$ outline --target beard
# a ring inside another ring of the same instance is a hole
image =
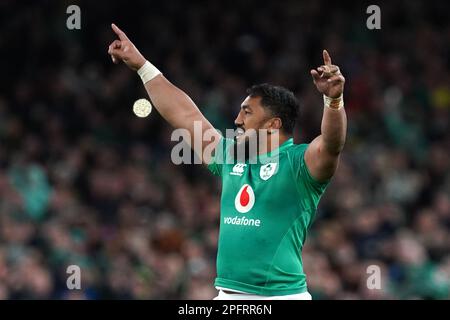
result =
[[[229,159],[231,159],[231,163],[244,163],[248,161],[251,164],[257,164],[260,158],[260,152],[264,152],[264,154],[270,154],[274,157],[277,153],[272,150],[278,150],[280,139],[278,130],[271,130],[270,132],[266,129],[252,129],[244,130],[241,128],[236,131],[233,138],[234,142],[233,145],[229,150]],[[270,151],[268,150],[270,145]]]
[[[233,144],[233,148],[229,149],[232,153],[233,161],[235,163],[241,163],[246,162],[251,159],[256,158],[258,152],[257,152],[259,145],[258,143],[259,139],[259,134],[258,130],[250,129],[241,134],[238,133],[234,138],[235,143]]]

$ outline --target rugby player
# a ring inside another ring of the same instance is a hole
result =
[[[203,155],[202,151],[213,143],[214,152],[201,158],[211,172],[222,179],[221,213],[217,261],[217,275],[214,286],[220,291],[216,299],[286,299],[310,300],[311,296],[308,292],[302,261],[302,251],[307,232],[313,221],[319,201],[337,168],[340,154],[343,148],[346,136],[346,117],[343,100],[344,78],[338,66],[333,65],[328,51],[323,51],[323,65],[310,71],[314,83],[324,100],[321,134],[308,144],[293,144],[293,131],[298,114],[299,104],[293,93],[285,88],[268,84],[256,85],[249,89],[234,123],[241,133],[235,140],[225,139],[202,114],[189,96],[166,79],[157,68],[147,61],[125,34],[113,23],[112,28],[118,38],[110,44],[108,51],[114,63],[122,61],[130,68],[138,73],[154,106],[166,121],[175,128],[187,129],[195,138],[194,123],[200,124],[201,130],[212,132],[211,140],[201,142],[197,151],[193,140],[189,142],[197,154]],[[265,130],[268,138],[259,142],[256,158],[261,161],[251,161],[252,155],[240,161],[227,161],[233,144],[245,143],[254,131]],[[276,144],[271,138],[271,134],[277,134]]]

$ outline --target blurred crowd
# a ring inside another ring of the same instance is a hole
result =
[[[323,1],[244,1],[237,3],[213,0],[188,2],[176,1],[138,2],[74,1],[81,7],[81,30],[66,29],[66,7],[72,3],[61,1],[1,1],[0,6],[0,46],[4,55],[0,83],[0,299],[211,299],[217,294],[213,286],[219,221],[220,181],[200,165],[173,165],[170,159],[172,130],[155,111],[144,120],[132,115],[132,102],[146,95],[139,78],[124,66],[112,64],[106,51],[113,38],[109,23],[115,22],[129,35],[141,52],[173,82],[188,93],[211,122],[219,129],[231,128],[248,85],[267,82],[289,87],[301,101],[301,115],[295,133],[295,142],[309,142],[320,133],[322,98],[312,83],[309,70],[322,64],[321,50],[326,47],[346,77],[345,100],[348,119],[348,138],[337,172],[319,206],[317,217],[308,235],[303,255],[308,287],[314,299],[450,299],[450,46],[449,5],[444,1],[402,1],[380,2],[382,30],[368,30],[364,5]],[[81,290],[67,290],[68,265],[78,265],[81,270]],[[373,270],[381,274],[379,289],[370,289]]]

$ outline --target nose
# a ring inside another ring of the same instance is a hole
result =
[[[234,124],[238,127],[242,126],[243,125],[243,121],[241,113],[243,112],[239,112],[234,122]]]

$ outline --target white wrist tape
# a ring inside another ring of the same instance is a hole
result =
[[[137,71],[138,75],[140,76],[143,83],[144,84],[149,81],[151,80],[161,73],[155,66],[148,61],[146,61],[142,67]]]
[[[331,98],[325,95],[323,95],[324,102],[324,106],[332,109],[337,110],[341,109],[344,106],[343,95],[342,93],[338,98]]]

